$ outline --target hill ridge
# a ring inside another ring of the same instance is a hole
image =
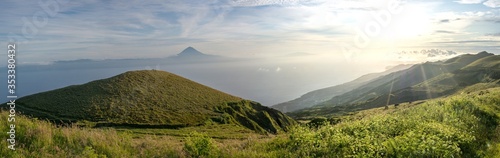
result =
[[[17,100],[17,104],[23,107],[21,111],[26,114],[41,118],[61,121],[90,121],[105,126],[114,126],[119,125],[123,126],[152,127],[183,127],[203,125],[212,123],[225,124],[237,124],[259,132],[268,132],[275,133],[286,130],[287,126],[294,124],[293,120],[276,110],[265,108],[257,102],[249,101],[214,89],[168,72],[155,70],[141,70],[126,72],[106,79],[96,80],[80,85],[76,85],[23,97]],[[264,122],[271,122],[271,127]],[[1,106],[6,107],[6,103]]]
[[[295,117],[304,117],[319,114],[317,115],[333,114],[379,107],[394,104],[434,98],[452,94],[465,87],[479,83],[491,83],[494,85],[499,84],[500,74],[500,69],[496,68],[499,64],[497,59],[499,56],[486,52],[475,54],[464,54],[444,61],[430,62],[415,65],[405,70],[392,73],[376,79],[366,84],[322,103],[316,105],[310,108],[288,114]],[[478,67],[473,65],[487,66],[485,67]]]
[[[290,112],[310,107],[328,100],[338,95],[340,95],[350,91],[351,90],[361,86],[377,78],[388,74],[394,72],[400,71],[408,68],[412,65],[397,65],[386,70],[386,71],[375,73],[371,73],[363,75],[349,82],[337,85],[316,90],[308,92],[296,99],[281,103],[271,106],[272,107],[279,110],[283,112]]]

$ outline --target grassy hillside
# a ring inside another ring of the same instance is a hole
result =
[[[500,69],[496,68],[498,56],[484,52],[473,55],[467,54],[450,59],[446,61],[430,62],[415,65],[408,69],[390,74],[379,78],[368,83],[358,88],[338,96],[334,97],[330,100],[307,109],[300,110],[289,114],[295,117],[309,117],[312,115],[325,115],[355,111],[395,104],[439,97],[452,94],[461,89],[474,84],[481,83],[493,83],[494,86],[500,78]]]
[[[159,157],[251,157],[259,158],[294,157],[493,157],[500,157],[500,126],[500,88],[482,89],[485,85],[475,85],[465,90],[478,90],[449,97],[405,104],[387,109],[379,108],[362,111],[348,115],[327,119],[332,121],[332,125],[327,124],[311,127],[304,125],[298,125],[292,128],[290,132],[273,137],[261,136],[256,136],[250,132],[243,132],[239,133],[246,135],[245,139],[218,139],[219,135],[238,133],[239,129],[222,127],[214,129],[218,132],[202,127],[190,127],[189,131],[199,131],[194,133],[187,132],[175,137],[161,135],[169,133],[160,129],[135,129],[117,130],[110,128],[99,129],[70,127],[56,127],[51,123],[21,116],[16,117],[18,147],[14,152],[6,148],[0,148],[0,155],[7,157]],[[8,131],[7,117],[0,117],[0,131]],[[8,112],[0,112],[0,116],[7,116]],[[6,146],[8,142],[2,141],[0,146]]]
[[[333,97],[343,94],[359,87],[377,78],[391,73],[409,68],[412,65],[398,65],[383,72],[364,75],[352,81],[339,85],[325,88],[309,92],[296,99],[286,102],[274,105],[271,107],[284,112],[290,112],[302,109],[311,107],[317,104],[321,103],[330,99]]]
[[[92,121],[97,126],[126,126],[154,128],[176,128],[217,123],[227,123],[241,125],[260,132],[276,132],[281,131],[289,125],[295,122],[276,110],[264,107],[258,103],[241,99],[167,72],[152,70],[150,71],[131,71],[106,79],[91,82],[81,85],[77,85],[24,97],[17,100],[17,110],[29,115],[41,118],[59,121]]]
[[[500,130],[499,126],[500,116],[500,87],[486,90],[481,90],[449,97],[402,105],[388,109],[380,108],[368,110],[345,116],[333,118],[335,125],[326,125],[316,128],[298,127],[292,130],[288,139],[284,139],[278,146],[285,147],[284,153],[290,152],[297,157],[496,157],[500,156]]]
[[[500,56],[496,55],[494,56],[489,56],[484,58],[478,59],[480,60],[475,61],[472,63],[461,69],[472,69],[489,68],[500,69]]]

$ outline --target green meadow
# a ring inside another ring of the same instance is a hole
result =
[[[496,157],[500,156],[500,131],[498,127],[500,119],[500,88],[491,88],[484,90],[479,90],[468,93],[464,92],[452,96],[403,104],[396,107],[370,109],[325,119],[321,122],[303,123],[294,126],[286,133],[276,134],[260,134],[239,126],[229,125],[218,125],[189,127],[178,129],[149,129],[115,128],[58,127],[47,121],[21,116],[16,117],[16,151],[11,151],[7,147],[7,142],[2,140],[0,151],[4,157]],[[2,112],[0,131],[8,131],[7,112]]]

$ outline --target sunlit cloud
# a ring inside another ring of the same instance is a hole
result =
[[[459,1],[454,1],[462,4],[477,4],[482,2],[485,0],[461,0]]]
[[[256,71],[263,72],[267,72],[271,71],[267,68],[258,68],[258,70]]]
[[[500,0],[462,0],[458,1],[454,1],[461,4],[478,4],[482,3],[484,5],[488,7],[495,8],[500,7]]]
[[[496,8],[500,7],[500,0],[487,0],[487,1],[483,3],[485,5],[489,7]]]
[[[417,62],[428,61],[432,61],[441,60],[449,58],[459,55],[463,53],[458,53],[454,51],[449,50],[431,49],[423,49],[425,50],[415,51],[416,50],[410,51],[406,51],[396,52],[395,54],[400,61]]]
[[[362,32],[371,21],[381,26],[380,33],[375,36],[369,36],[370,44],[366,47],[360,48],[357,55],[346,55],[353,59],[374,56],[382,56],[386,53],[410,49],[421,49],[436,48],[469,52],[483,51],[479,46],[484,45],[487,51],[498,51],[497,27],[500,17],[500,11],[492,8],[498,7],[498,0],[471,0],[431,2],[427,1],[405,1],[401,13],[392,14],[387,25],[380,25],[376,16],[388,10],[389,1],[349,0],[328,1],[324,0],[254,0],[164,1],[142,1],[134,0],[125,2],[117,0],[107,1],[69,1],[65,4],[59,4],[56,16],[48,16],[46,25],[36,28],[36,32],[27,37],[23,35],[27,25],[33,25],[33,15],[38,12],[47,14],[37,2],[22,2],[9,0],[4,3],[17,10],[0,10],[0,14],[9,16],[0,19],[0,38],[6,42],[15,37],[25,42],[23,49],[26,56],[22,60],[31,63],[75,59],[155,58],[173,55],[187,46],[193,46],[210,54],[235,57],[245,57],[252,56],[267,57],[283,55],[292,52],[306,52],[316,54],[328,54],[346,61],[350,60],[342,52],[343,43],[352,44],[360,29]],[[450,41],[465,41],[465,40],[488,41],[494,42],[478,42],[465,45]],[[483,3],[465,10],[459,5],[477,4]]]
[[[256,6],[275,5],[279,5],[288,6],[305,4],[313,2],[315,0],[231,0],[230,3],[231,5],[236,6],[242,6],[249,7]]]
[[[500,33],[491,33],[489,34],[485,34],[488,36],[500,36]]]

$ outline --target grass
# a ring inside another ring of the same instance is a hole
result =
[[[302,157],[498,157],[500,130],[498,126],[500,114],[500,87],[483,91],[478,91],[468,94],[464,94],[451,97],[426,101],[426,103],[401,105],[396,109],[392,107],[388,111],[381,108],[363,111],[349,116],[343,116],[341,123],[334,125],[326,125],[312,129],[301,125],[291,130],[289,137],[275,147],[282,146],[283,153],[291,153],[290,158],[295,156]]]
[[[170,145],[165,143],[152,146],[141,145],[133,142],[133,138],[131,134],[126,132],[118,132],[113,129],[97,129],[70,127],[58,128],[49,122],[25,117],[26,116],[17,116],[15,124],[16,126],[16,152],[6,148],[7,142],[3,140],[0,144],[3,146],[0,150],[2,157],[11,157],[15,158],[20,157],[93,157],[128,157],[131,155],[137,155],[141,154],[147,157],[157,155],[174,156],[177,154]],[[0,121],[2,124],[0,131],[7,131],[7,117],[6,113],[2,111]],[[154,143],[154,141],[148,141],[148,143]],[[146,141],[149,139],[143,139]]]
[[[212,127],[189,127],[176,131],[172,129],[130,129],[71,127],[57,127],[53,124],[49,122],[20,115],[16,117],[16,150],[12,151],[7,148],[7,141],[0,142],[0,156],[5,157],[21,158],[28,157],[148,157],[179,157],[202,156],[208,152],[202,152],[197,154],[193,154],[193,150],[203,150],[198,141],[211,144],[208,153],[226,157],[232,157],[232,155],[241,154],[239,149],[246,148],[252,144],[258,142],[271,140],[273,135],[268,136],[255,133],[255,132],[240,126],[224,125]],[[0,114],[0,131],[8,131],[7,112],[3,111]],[[181,132],[186,134],[179,135]],[[175,134],[169,133],[175,131]]]
[[[402,104],[397,107],[392,106],[388,109],[380,108],[367,110],[336,117],[341,122],[334,125],[327,124],[311,127],[304,125],[296,125],[287,133],[276,135],[260,135],[238,126],[223,125],[208,127],[190,127],[177,130],[154,129],[100,128],[56,127],[48,122],[22,116],[16,116],[16,132],[17,148],[15,152],[8,150],[6,141],[0,142],[0,155],[8,157],[260,157],[393,157],[500,157],[500,130],[499,126],[500,116],[500,88],[491,88],[486,90],[480,90],[437,99]],[[7,112],[0,112],[0,131],[8,131],[7,118]]]
[[[488,56],[490,57],[483,58],[474,62],[470,64],[466,67],[462,68],[463,69],[467,69],[482,68],[486,67],[489,68],[493,68],[500,69],[500,56]]]
[[[224,93],[168,72],[152,70],[145,70],[141,71],[131,71],[110,78],[94,81],[81,85],[76,85],[23,97],[16,101],[17,110],[25,114],[39,118],[67,122],[77,122],[81,125],[104,126],[124,126],[138,128],[173,128],[199,126],[210,124],[234,124],[263,133],[276,133],[284,131],[286,127],[295,123],[292,119],[276,110],[265,107],[256,102],[250,101]],[[1,107],[8,107],[4,103]]]
[[[249,137],[249,136],[254,137],[259,137],[266,136],[257,133],[247,128],[232,124],[215,124],[217,125],[198,126],[181,128],[179,129],[153,129],[131,128],[116,128],[117,131],[130,132],[139,135],[162,135],[180,137],[189,137],[192,132],[203,133],[209,135],[213,138],[218,139],[245,139]]]

